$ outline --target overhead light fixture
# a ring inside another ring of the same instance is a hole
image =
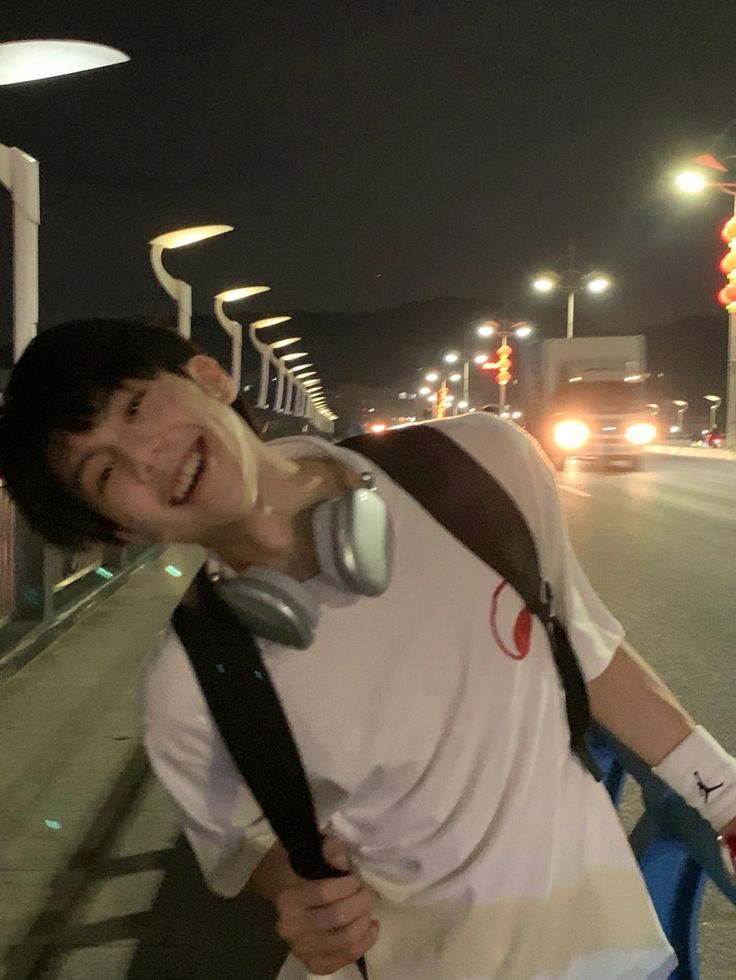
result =
[[[0,86],[24,83],[88,71],[123,63],[130,60],[129,56],[120,50],[97,43],[77,40],[45,39],[4,42],[0,44]]]

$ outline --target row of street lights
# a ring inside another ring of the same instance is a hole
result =
[[[332,423],[338,418],[328,407],[321,383],[314,370],[304,373],[304,368],[312,365],[289,366],[291,362],[309,356],[306,351],[279,354],[275,352],[299,342],[299,337],[280,338],[267,343],[260,339],[259,331],[289,322],[291,316],[270,316],[249,323],[249,338],[261,361],[261,373],[257,406],[290,415],[303,416],[318,423],[317,415]],[[158,282],[176,303],[178,331],[185,337],[191,336],[192,298],[191,285],[183,280],[176,279],[166,269],[163,262],[164,252],[207,240],[232,231],[231,225],[208,225],[175,230],[157,236],[149,242],[151,265]],[[271,289],[266,285],[242,285],[217,293],[214,298],[214,312],[218,322],[231,338],[231,372],[240,391],[241,384],[243,323],[229,317],[225,311],[225,304],[241,302]],[[271,367],[276,369],[276,387],[272,402],[269,395]]]
[[[10,193],[13,207],[13,279],[14,283],[13,358],[15,362],[38,331],[38,233],[40,222],[39,167],[37,161],[17,148],[0,145],[0,181]],[[279,355],[273,352],[298,342],[300,338],[286,338],[266,344],[257,339],[258,330],[288,321],[289,316],[257,320],[250,324],[250,339],[261,356],[261,382],[258,405],[308,418],[323,428],[322,418],[331,425],[338,417],[328,408],[317,372],[302,370],[310,365],[287,367],[287,363],[308,356],[305,351]],[[30,40],[0,43],[0,85],[10,85],[93,70],[127,62],[130,56],[106,45],[75,40]],[[233,230],[230,225],[210,225],[176,230],[158,236],[150,242],[151,266],[160,284],[177,304],[177,330],[185,337],[191,336],[192,298],[191,284],[172,276],[163,265],[163,252],[215,237]],[[240,301],[269,290],[269,285],[249,286],[228,289],[214,296],[214,310],[217,320],[231,338],[231,370],[240,390],[242,355],[242,324],[225,314],[225,304]],[[277,387],[273,406],[267,404],[271,365],[277,368]]]

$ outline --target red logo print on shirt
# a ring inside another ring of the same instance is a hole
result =
[[[530,648],[532,624],[532,617],[525,605],[516,616],[511,636],[506,638],[513,646],[513,650],[502,638],[499,631],[499,604],[501,595],[508,585],[507,581],[502,581],[495,590],[492,597],[490,620],[491,631],[495,641],[504,654],[515,660],[522,660],[528,655]],[[508,606],[505,602],[506,609],[503,611],[508,612]]]

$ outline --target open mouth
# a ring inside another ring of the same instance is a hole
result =
[[[186,456],[178,475],[173,493],[169,501],[172,506],[178,506],[188,503],[191,499],[199,483],[205,468],[206,458],[204,438],[200,437]]]

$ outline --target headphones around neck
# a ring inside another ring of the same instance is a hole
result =
[[[315,548],[321,576],[338,589],[349,594],[375,596],[383,594],[388,587],[393,561],[393,529],[390,515],[369,473],[362,473],[362,487],[318,503],[311,514]],[[268,567],[254,566],[236,578],[215,580],[215,587],[219,596],[226,602],[246,627],[256,636],[298,649],[307,649],[312,643],[319,618],[319,606],[303,585],[288,575]]]

